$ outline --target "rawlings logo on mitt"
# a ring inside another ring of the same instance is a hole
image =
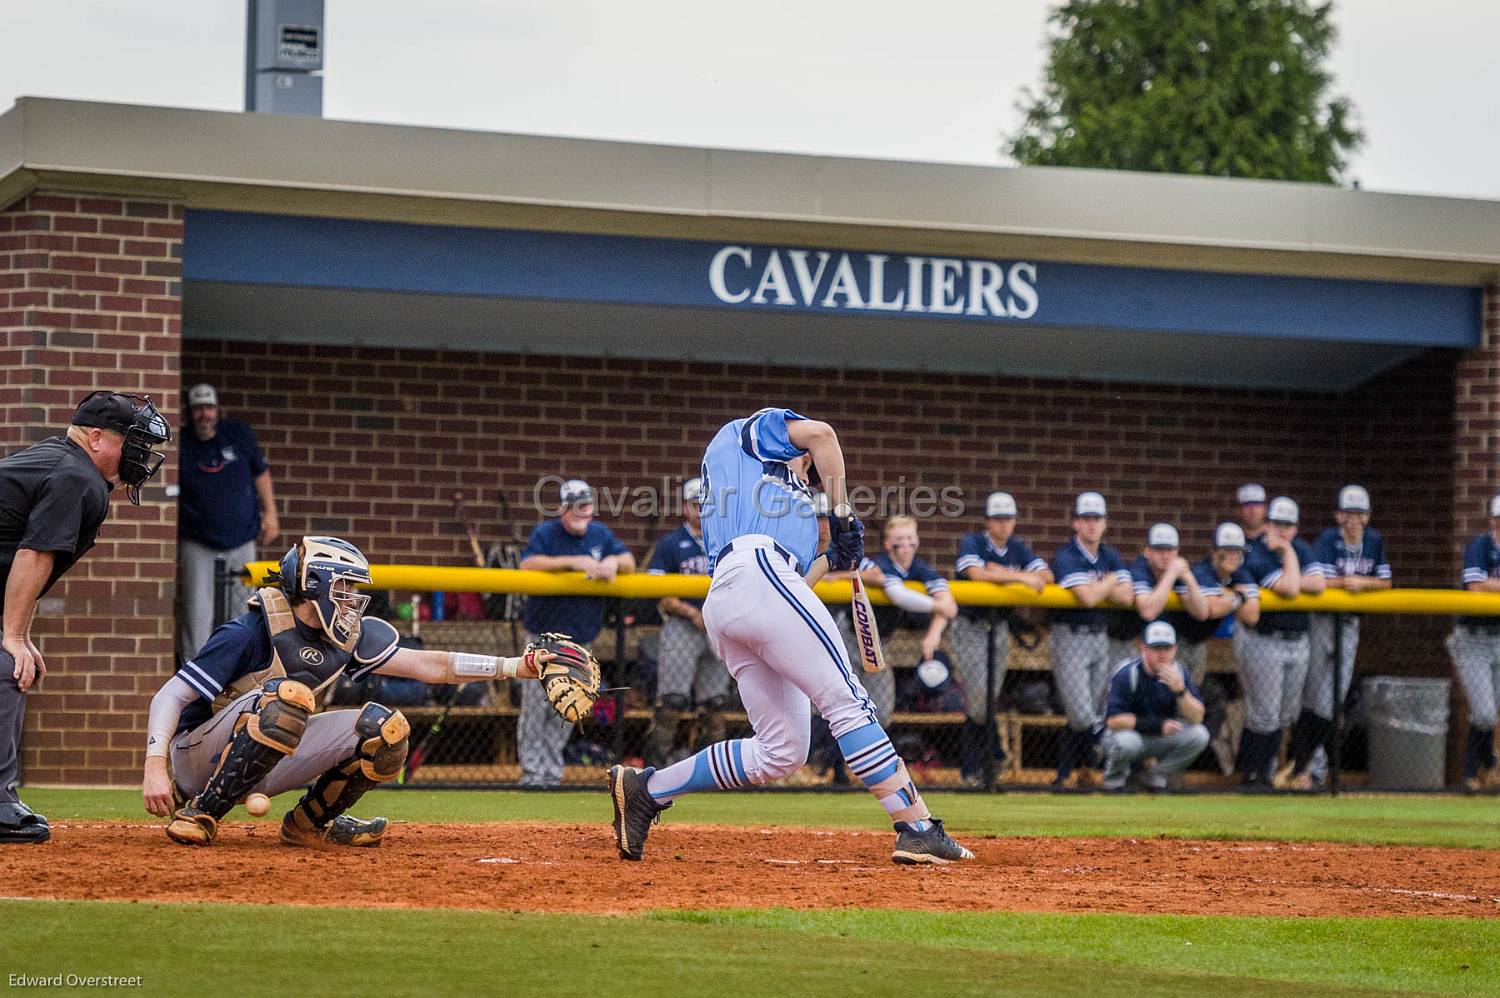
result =
[[[540,681],[547,699],[559,716],[571,723],[578,723],[588,716],[600,694],[601,678],[599,665],[589,649],[564,634],[546,633],[539,636],[526,646],[526,652],[545,651],[553,655],[552,659],[540,667]]]

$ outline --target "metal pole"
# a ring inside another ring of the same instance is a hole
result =
[[[1333,715],[1331,732],[1327,748],[1329,767],[1329,791],[1331,796],[1337,796],[1341,790],[1343,726],[1343,701],[1342,688],[1346,665],[1343,655],[1344,647],[1343,640],[1345,625],[1345,614],[1334,614],[1333,697]],[[1352,663],[1347,663],[1347,667],[1352,668]]]
[[[616,630],[616,641],[613,685],[621,688],[614,694],[614,717],[613,752],[616,760],[623,760],[625,748],[626,699],[624,690],[626,673],[625,659],[627,635],[626,624],[625,601],[616,599],[615,604]]]
[[[983,748],[982,771],[983,786],[992,792],[995,788],[996,766],[996,754],[999,747],[998,721],[996,717],[995,676],[996,671],[995,638],[995,614],[993,609],[989,615],[986,637],[986,668],[985,727],[982,740]]]
[[[231,576],[228,570],[226,558],[221,555],[215,557],[214,566],[214,590],[213,619],[212,625],[215,630],[228,621],[229,589],[231,581]]]

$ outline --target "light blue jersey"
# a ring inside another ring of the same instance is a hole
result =
[[[805,571],[817,553],[818,528],[809,485],[792,474],[786,462],[807,453],[790,442],[787,421],[807,418],[785,408],[764,408],[748,418],[731,421],[716,434],[704,456],[701,472],[703,482],[702,533],[712,572],[718,553],[735,538],[751,534],[767,535],[797,558],[799,569]]]

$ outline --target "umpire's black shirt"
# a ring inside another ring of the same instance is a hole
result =
[[[55,553],[52,573],[43,590],[43,594],[80,558],[94,546],[97,533],[108,513],[110,486],[83,449],[66,437],[57,435],[0,459],[0,611],[3,611],[5,585],[18,548]]]

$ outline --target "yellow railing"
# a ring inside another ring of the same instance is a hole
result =
[[[706,576],[633,574],[620,576],[612,583],[586,579],[581,573],[402,565],[376,565],[371,568],[374,588],[399,590],[491,593],[548,596],[591,596],[654,600],[662,597],[703,598],[711,580]],[[1476,615],[1500,615],[1500,594],[1428,589],[1395,589],[1353,594],[1340,590],[1288,600],[1262,589],[1261,599],[1263,610],[1307,610],[1354,613],[1427,615],[1453,614]],[[950,584],[958,604],[977,606],[1032,606],[1048,608],[1077,608],[1079,604],[1071,592],[1053,584],[1040,593],[1019,584],[955,581]],[[814,591],[826,603],[848,602],[852,596],[849,582],[822,582]],[[260,585],[277,563],[267,561],[248,564],[245,571],[251,585]],[[873,603],[889,603],[878,587],[869,592]],[[1168,602],[1168,608],[1181,608],[1175,596]],[[906,586],[920,592],[921,585],[910,581]]]

